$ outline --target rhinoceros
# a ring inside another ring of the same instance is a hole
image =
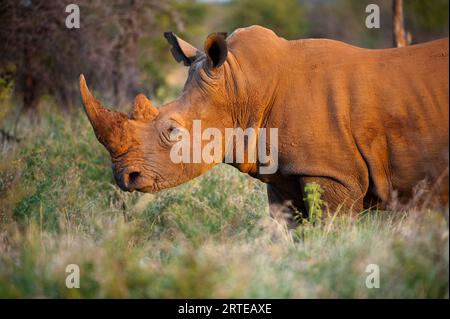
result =
[[[80,78],[80,88],[85,110],[98,139],[110,152],[115,180],[123,191],[156,192],[188,181],[211,169],[218,162],[177,163],[170,159],[170,150],[174,142],[170,135],[174,130],[192,131],[193,120],[201,120],[203,127],[214,127],[223,133],[226,128],[278,128],[278,170],[269,174],[260,174],[260,162],[230,163],[239,170],[266,183],[271,215],[286,222],[289,227],[295,227],[295,213],[308,217],[308,208],[304,200],[304,186],[309,183],[318,183],[324,190],[323,198],[331,211],[344,208],[356,212],[372,206],[387,207],[394,201],[405,203],[418,194],[418,185],[428,191],[427,203],[448,204],[449,106],[449,87],[448,38],[402,48],[376,49],[364,49],[334,40],[322,39],[286,40],[261,25],[238,29],[228,36],[224,33],[212,33],[207,38],[202,52],[170,31],[164,34],[176,60],[189,68],[188,77],[180,97],[158,108],[142,94],[136,97],[133,111],[130,116],[104,108],[91,94],[82,74]]]

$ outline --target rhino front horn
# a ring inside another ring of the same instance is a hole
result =
[[[92,126],[98,140],[114,155],[121,154],[127,150],[130,144],[131,138],[131,132],[128,131],[128,117],[122,113],[109,110],[103,107],[100,101],[97,100],[90,92],[82,73],[80,76],[80,89],[85,111]]]

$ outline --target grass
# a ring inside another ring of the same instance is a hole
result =
[[[67,115],[46,111],[37,123],[23,121],[19,131],[24,138],[20,143],[4,143],[0,152],[0,297],[31,298],[129,297],[134,298],[186,297],[315,298],[448,298],[449,266],[448,211],[365,212],[358,218],[350,218],[344,212],[331,216],[322,216],[319,190],[313,185],[307,200],[320,220],[309,220],[293,232],[288,232],[269,217],[265,185],[222,164],[205,175],[186,184],[154,195],[121,192],[113,181],[108,154],[95,139],[93,132],[83,114]],[[65,284],[67,264],[77,264],[80,268],[80,289],[68,289]],[[368,289],[365,285],[368,264],[377,264],[380,268],[380,289]]]

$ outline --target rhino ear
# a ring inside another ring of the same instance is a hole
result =
[[[172,47],[171,52],[177,62],[183,61],[185,66],[190,66],[200,52],[200,51],[190,44],[177,36],[172,32],[164,32],[164,36]]]
[[[134,108],[131,118],[135,120],[137,120],[150,121],[154,119],[158,116],[159,112],[157,108],[153,106],[152,102],[143,94],[138,94],[135,99]]]
[[[204,50],[213,68],[219,67],[223,64],[227,57],[228,51],[226,39],[228,33],[221,32],[213,33],[208,36],[205,42]]]

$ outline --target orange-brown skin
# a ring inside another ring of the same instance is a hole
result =
[[[422,181],[427,181],[439,203],[448,204],[449,101],[448,38],[405,48],[378,50],[363,49],[332,40],[307,40],[287,41],[264,27],[254,26],[237,30],[225,40],[223,34],[212,34],[206,41],[204,53],[195,49],[173,35],[166,36],[171,44],[175,58],[190,66],[189,76],[180,98],[157,109],[145,98],[138,96],[133,117],[116,129],[128,135],[126,148],[112,136],[108,139],[98,133],[97,122],[90,117],[99,139],[111,153],[116,180],[123,189],[153,192],[185,182],[212,168],[215,164],[173,164],[169,154],[172,142],[165,137],[170,130],[181,126],[191,131],[193,119],[202,120],[202,128],[215,127],[221,130],[232,127],[278,128],[279,142],[279,170],[273,175],[259,175],[258,164],[246,163],[232,165],[268,184],[268,195],[272,215],[278,217],[281,211],[291,227],[295,225],[292,212],[294,208],[307,215],[307,209],[303,202],[303,188],[306,183],[317,182],[325,189],[324,198],[332,211],[342,204],[356,211],[375,204],[386,206],[395,199],[404,202],[412,197],[414,188]],[[86,92],[83,96],[86,106],[91,102]],[[116,148],[121,149],[120,155],[114,152]]]

